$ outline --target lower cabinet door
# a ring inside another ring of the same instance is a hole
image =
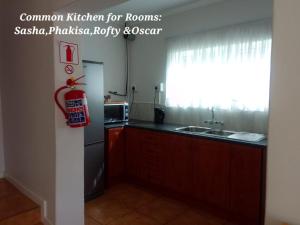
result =
[[[254,225],[259,224],[260,220],[261,205],[262,175],[262,154],[264,150],[246,146],[237,145],[237,146],[232,148],[231,158],[230,197],[230,210],[235,214],[237,218],[244,222],[244,224],[249,224]]]
[[[142,175],[141,179],[145,182],[157,186],[161,186],[165,178],[165,168],[166,156],[165,158],[166,150],[165,152],[166,144],[166,136],[164,133],[160,133],[149,131],[144,130],[140,133],[141,135],[140,142],[141,160],[142,164],[140,168]]]
[[[128,179],[140,179],[142,176],[141,168],[142,164],[141,154],[140,147],[140,136],[139,132],[140,130],[132,128],[126,128],[125,135],[126,133],[125,144],[126,142],[125,162],[125,173]]]
[[[122,127],[118,128],[113,128],[109,129],[107,133],[108,137],[107,142],[108,140],[106,152],[107,163],[106,167],[108,179],[108,186],[121,180],[124,174],[125,160],[125,140],[124,129],[125,128]]]
[[[230,165],[230,146],[225,143],[198,139],[197,141],[196,138],[193,143],[193,185],[194,189],[193,192],[195,197],[202,202],[203,202],[212,207],[223,209],[228,209],[229,203],[229,187]]]
[[[193,173],[192,160],[191,141],[192,139],[188,137],[175,135],[168,135],[166,147],[164,150],[166,155],[166,159],[164,164],[165,172],[164,187],[176,193],[182,194],[187,196],[191,196],[192,188],[192,179],[191,177]]]

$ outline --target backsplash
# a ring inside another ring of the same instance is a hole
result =
[[[234,112],[222,110],[215,110],[215,120],[224,122],[224,130],[243,131],[259,133],[267,134],[268,126],[268,113],[264,112]],[[203,122],[211,119],[211,111],[208,109],[199,109],[187,108],[189,109],[173,108],[164,107],[166,114],[165,123],[169,123],[173,124],[184,125],[209,126]],[[153,121],[154,115],[154,108],[152,103],[143,103],[134,103],[132,110],[130,114],[130,119],[134,119],[148,121]]]

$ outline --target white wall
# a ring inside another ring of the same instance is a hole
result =
[[[55,215],[56,213],[55,225],[84,225],[84,143],[83,128],[75,129],[70,128],[66,125],[64,117],[57,106],[55,110],[56,150],[56,157],[55,168],[56,180],[55,189],[56,193],[55,198]],[[56,89],[65,84],[65,82],[69,77],[64,71],[65,64],[61,64],[59,61],[59,41],[63,41],[77,43],[79,47],[80,65],[74,65],[75,70],[74,77],[78,77],[82,75],[82,69],[81,60],[86,59],[100,61],[105,60],[102,58],[98,58],[97,51],[101,52],[103,47],[96,42],[90,42],[96,46],[88,46],[96,50],[87,55],[83,49],[84,42],[83,44],[80,37],[73,36],[69,36],[55,36],[53,45],[54,49],[55,85]],[[96,1],[98,5],[98,10],[100,12],[102,4],[107,6],[108,0],[104,0],[102,1]],[[75,6],[71,6],[71,8],[64,8],[63,11],[72,12]],[[67,26],[71,24],[59,23],[61,27]],[[82,10],[80,2],[79,8],[75,8],[75,11]],[[113,68],[109,70],[115,72],[119,71]],[[114,55],[111,56],[110,60],[114,61]],[[117,1],[110,1],[110,4],[116,3]],[[107,48],[105,53],[109,54],[109,50]],[[110,65],[111,61],[107,61],[106,64]],[[86,2],[85,7],[90,8]],[[72,24],[73,25],[81,25],[79,24]],[[63,96],[63,91],[60,95]]]
[[[75,2],[77,0],[52,0],[52,8],[54,11],[58,9],[60,9],[69,5]]]
[[[0,83],[0,178],[2,178],[3,177],[5,168],[4,156],[4,152],[3,135],[3,130],[2,113],[1,90],[1,86],[2,82],[1,81]],[[3,77],[3,48],[2,44],[3,44],[2,40],[3,36],[1,34],[0,39],[0,82],[1,80],[2,75]],[[0,27],[4,26],[3,25],[3,11],[2,13],[3,8],[2,1],[0,1]]]
[[[105,9],[110,7],[114,5],[120,4],[120,3],[128,1],[129,0],[52,0],[52,7],[54,11],[60,11],[62,12],[67,11],[72,12],[87,13],[85,12],[95,13],[102,9]]]
[[[0,178],[3,178],[5,170],[4,152],[3,133],[3,128],[2,113],[2,109],[1,94],[0,96]],[[0,66],[0,76],[2,76],[1,65]],[[0,50],[1,52],[1,47]],[[1,57],[0,59],[1,61]]]
[[[119,93],[125,93],[126,75],[126,60],[125,41],[122,35],[115,38],[111,37],[95,36],[84,36],[81,41],[82,45],[82,58],[86,60],[96,61],[99,62],[103,62],[104,66],[104,93],[105,95],[109,94],[112,98],[112,100],[123,100],[126,98],[111,95],[107,92],[112,91],[116,91]],[[100,26],[103,24],[91,24],[86,24],[86,26]],[[125,26],[123,25],[119,25],[113,24],[116,26]],[[104,25],[109,26],[110,25]]]
[[[300,168],[300,147],[299,143],[300,135],[299,129],[300,125],[300,104],[299,100],[300,96],[300,90],[299,86],[300,82],[299,69],[300,60],[299,56],[300,48],[299,42],[300,36],[300,27],[293,25],[300,21],[300,1],[296,0],[274,0],[274,27],[271,90],[271,95],[269,137],[267,187],[267,216],[266,225],[278,225],[285,221],[292,225],[300,225],[300,178],[299,174]]]
[[[4,1],[4,7],[5,26],[1,27],[5,42],[3,54],[4,58],[4,72],[1,83],[4,139],[6,171],[5,176],[42,205],[46,201],[48,208],[46,211],[49,221],[54,221],[54,212],[55,176],[54,172],[55,152],[54,106],[52,96],[54,88],[53,51],[51,37],[17,37],[13,35],[13,30],[16,25],[20,25],[18,19],[19,14],[25,11],[29,13],[50,13],[50,2],[46,0],[32,0],[24,1],[12,0],[10,1]],[[39,23],[43,26],[48,26],[48,23]]]
[[[55,187],[56,195],[55,194],[56,203],[55,208],[56,216],[55,225],[83,225],[84,223],[84,160],[83,128],[73,129],[67,126],[64,116],[56,105],[55,110],[56,147],[56,160],[55,165],[56,183]],[[70,75],[66,74],[64,69],[65,64],[60,63],[59,49],[60,41],[62,41],[79,44],[79,48],[81,47],[78,40],[78,37],[74,36],[55,36],[53,45],[54,49],[55,84],[55,89],[65,85],[68,78],[70,78]],[[78,77],[82,75],[82,69],[81,65],[73,65],[75,71],[73,75],[74,77]],[[77,24],[74,24],[61,22],[59,23],[55,23],[55,26],[65,27]],[[64,102],[63,97],[65,92],[70,90],[65,90],[60,93],[60,102],[64,107]],[[81,52],[79,49],[79,56],[81,56]]]
[[[154,86],[161,82],[165,82],[166,46],[166,38],[175,36],[204,31],[230,25],[272,17],[272,0],[231,0],[202,7],[177,14],[165,17],[161,23],[154,26],[160,26],[164,28],[162,35],[150,37],[139,37],[132,43],[131,54],[131,74],[130,84],[137,86],[136,102],[142,104],[136,106],[133,112],[133,117],[141,119],[151,120],[153,118],[152,111],[152,105],[154,93]],[[167,122],[179,122],[185,124],[195,124],[199,123],[200,113],[195,112],[193,115],[189,112],[180,111],[175,111],[167,112]],[[263,125],[258,125],[257,130],[262,132],[266,131],[267,123],[267,116]],[[202,120],[210,119],[209,110],[202,115]],[[228,118],[224,123],[235,120],[229,116],[224,115],[225,119]],[[241,129],[247,127],[245,126],[232,128]],[[222,119],[217,111],[217,119]],[[164,101],[164,93],[162,96],[162,104]],[[241,122],[247,121],[244,117]],[[251,121],[246,124],[254,124]],[[233,126],[238,123],[230,123]],[[251,132],[252,127],[248,128]]]

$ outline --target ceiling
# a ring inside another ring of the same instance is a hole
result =
[[[223,0],[130,0],[118,5],[107,10],[104,10],[117,14],[124,14],[129,12],[132,13],[137,14],[156,13],[160,12],[161,13],[168,12],[168,9],[172,11],[176,8],[189,8],[189,6],[198,7],[209,5],[215,3],[225,1]]]

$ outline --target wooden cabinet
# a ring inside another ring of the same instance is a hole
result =
[[[142,182],[152,184],[158,185],[162,185],[165,178],[165,167],[164,165],[166,161],[166,151],[164,151],[165,147],[166,139],[164,134],[156,135],[158,133],[140,129],[127,128],[126,133],[126,173],[129,178],[137,179]]]
[[[262,183],[263,169],[262,171],[263,150],[258,148],[240,145],[233,145],[231,151],[230,186],[230,211],[234,213],[237,219],[249,222],[243,224],[259,224],[259,220],[262,211],[261,206],[263,200],[262,191]]]
[[[139,181],[152,185],[159,186],[165,189],[173,191],[175,193],[186,194],[190,194],[192,189],[191,185],[191,175],[193,170],[191,162],[191,151],[190,144],[191,138],[158,132],[131,128],[127,128],[126,133],[126,172],[128,177],[137,179]]]
[[[263,189],[264,169],[263,154],[265,148],[252,147],[247,145],[214,140],[198,137],[193,137],[134,128],[126,128],[126,141],[125,170],[128,178],[146,185],[158,187],[174,196],[178,196],[194,203],[198,202],[201,206],[227,216],[228,219],[238,221],[238,224],[253,225],[259,225],[262,217],[263,209]],[[122,165],[120,158],[113,164]]]
[[[125,173],[127,177],[127,178],[134,179],[143,179],[143,173],[141,170],[142,164],[143,166],[140,148],[140,129],[126,128],[126,136],[125,140],[126,144],[125,163]]]
[[[199,200],[209,205],[209,206],[216,207],[222,209],[227,209],[229,206],[229,188],[230,166],[230,145],[226,143],[217,141],[207,140],[199,138],[200,139],[194,139],[192,147],[193,151],[193,159],[192,163],[193,167],[193,195]]]
[[[164,150],[166,153],[166,159],[164,163],[165,171],[165,177],[163,185],[165,188],[174,192],[180,194],[187,196],[191,196],[192,186],[191,177],[193,173],[193,168],[191,163],[192,159],[191,140],[193,140],[189,137],[168,134],[168,142]]]
[[[125,132],[123,127],[118,127],[120,128],[112,128],[107,130],[106,133],[106,149],[105,153],[106,163],[106,186],[109,186],[117,182],[122,179],[124,174],[125,168]]]
[[[141,158],[143,163],[142,167],[142,171],[144,175],[144,181],[156,185],[161,185],[165,178],[165,165],[166,159],[165,155],[166,153],[165,149],[166,141],[164,132],[159,134],[158,136],[156,132],[146,131],[148,130],[142,130],[140,134],[141,136],[140,140],[140,144]]]

